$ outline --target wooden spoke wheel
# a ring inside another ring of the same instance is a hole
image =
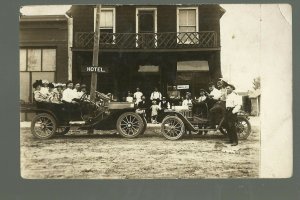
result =
[[[117,126],[117,131],[124,137],[128,138],[132,138],[136,137],[144,131],[145,131],[145,126],[144,121],[141,116],[140,116],[136,113],[131,112],[128,112],[124,113],[118,118],[116,128]]]
[[[238,139],[243,140],[247,139],[248,137],[251,133],[251,125],[247,118],[246,118],[242,116],[238,116],[237,119],[236,128]],[[228,135],[227,130],[223,127],[219,128],[220,132],[226,136]]]
[[[251,125],[249,121],[244,117],[238,117],[237,123],[236,126],[238,138],[242,140],[247,139],[251,132]]]
[[[183,121],[179,118],[176,116],[169,116],[165,117],[162,123],[161,127],[161,131],[165,138],[169,139],[170,140],[176,140],[180,139],[183,135],[185,131],[185,127]]]
[[[54,117],[49,114],[45,113],[41,113],[43,114],[39,114],[34,117],[31,123],[31,131],[34,136],[40,139],[48,139],[52,137],[55,133],[57,128],[57,124],[55,119],[54,118]]]

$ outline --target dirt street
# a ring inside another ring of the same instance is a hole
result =
[[[65,136],[58,136],[52,139],[46,140],[40,140],[33,137],[29,128],[21,128],[21,173],[23,178],[36,179],[133,179],[143,178],[144,179],[158,178],[162,179],[173,178],[254,178],[259,176],[259,160],[260,138],[258,126],[252,126],[253,131],[247,140],[241,141],[239,145],[234,147],[224,144],[225,138],[221,133],[215,133],[211,132],[204,136],[198,135],[185,136],[183,139],[176,141],[170,141],[165,139],[159,132],[159,128],[148,128],[144,135],[134,139],[125,139],[118,135],[112,133],[116,131],[98,132],[93,135],[88,135],[84,132],[80,132],[72,131]]]

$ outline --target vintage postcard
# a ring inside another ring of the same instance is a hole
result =
[[[34,5],[21,7],[19,20],[20,106],[20,142],[21,176],[26,179],[187,179],[222,178],[290,178],[293,172],[292,131],[292,7],[286,4],[183,4],[162,5],[105,4],[93,5]]]

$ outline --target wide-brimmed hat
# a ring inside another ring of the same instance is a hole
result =
[[[37,80],[33,83],[32,87],[33,85],[33,88],[35,88],[39,86],[42,86],[43,85],[42,80]]]
[[[235,90],[235,86],[231,84],[227,84],[227,88],[229,86],[230,87],[234,90]]]
[[[212,82],[211,82],[207,85],[210,87],[216,85]]]
[[[42,84],[49,84],[49,81],[47,80],[42,80]]]
[[[48,86],[50,88],[54,88],[54,84],[53,83],[49,83]]]
[[[54,85],[57,89],[59,87],[63,87],[63,84],[61,83],[57,83]]]
[[[71,83],[72,83],[74,82],[70,80],[66,82],[66,86]]]

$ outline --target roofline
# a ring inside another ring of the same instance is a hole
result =
[[[64,15],[21,15],[19,21],[22,22],[35,22],[44,21],[42,22],[49,21],[67,21],[67,17]]]

